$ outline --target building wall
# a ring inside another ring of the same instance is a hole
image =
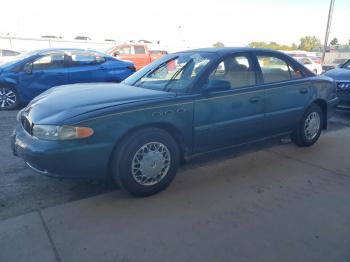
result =
[[[350,59],[350,52],[343,52],[336,51],[332,52],[327,52],[325,56],[325,59],[324,63],[327,64],[332,64],[334,60],[339,59]]]

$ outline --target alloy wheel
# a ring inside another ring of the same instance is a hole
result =
[[[13,107],[16,103],[17,101],[17,97],[15,92],[9,88],[5,87],[1,87],[3,88],[0,88],[0,107],[1,109],[5,109]]]

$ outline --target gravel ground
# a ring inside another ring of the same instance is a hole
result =
[[[67,202],[85,198],[115,190],[114,186],[106,182],[100,181],[72,180],[62,180],[41,176],[30,170],[21,159],[13,156],[10,147],[10,135],[16,124],[16,117],[17,111],[2,111],[0,114],[0,194],[0,219],[4,219],[47,207],[53,206]],[[289,143],[288,139],[276,140],[277,139],[248,146],[224,151],[219,153],[211,154],[205,156],[194,160],[190,163],[181,167],[185,170],[204,163],[217,162],[228,157],[232,157],[238,154],[243,154],[261,148],[271,147],[275,144],[281,143]],[[350,126],[350,114],[342,113],[338,113],[332,119],[329,124],[329,132]]]

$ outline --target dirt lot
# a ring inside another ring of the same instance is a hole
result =
[[[0,196],[0,219],[4,219],[44,208],[108,192],[116,189],[113,185],[100,181],[70,180],[60,180],[41,176],[35,173],[28,168],[21,159],[13,156],[10,147],[10,135],[16,124],[16,110],[9,112],[0,112]],[[205,163],[206,164],[215,163],[224,159],[243,154],[263,148],[269,148],[281,143],[280,139],[262,142],[258,144],[233,149],[213,155],[208,155],[195,160],[181,168],[184,171]],[[350,114],[342,114],[338,113],[330,122],[329,130],[327,132],[350,127]]]

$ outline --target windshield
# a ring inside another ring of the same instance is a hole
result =
[[[208,65],[211,60],[215,57],[214,53],[195,52],[191,53],[181,53],[169,55],[146,67],[124,81],[125,84],[132,85],[138,87],[162,91],[165,91],[179,93],[183,93],[187,92],[189,87],[197,77]]]
[[[37,53],[37,51],[31,51],[33,52],[29,52],[23,53],[17,56],[13,56],[13,58],[12,58],[8,61],[2,64],[1,65],[1,66],[5,66],[10,65],[17,62],[27,58]]]
[[[342,68],[350,70],[350,60],[349,60],[341,66]]]
[[[338,64],[342,64],[348,60],[344,59],[335,59],[333,62],[333,64],[340,65]]]

